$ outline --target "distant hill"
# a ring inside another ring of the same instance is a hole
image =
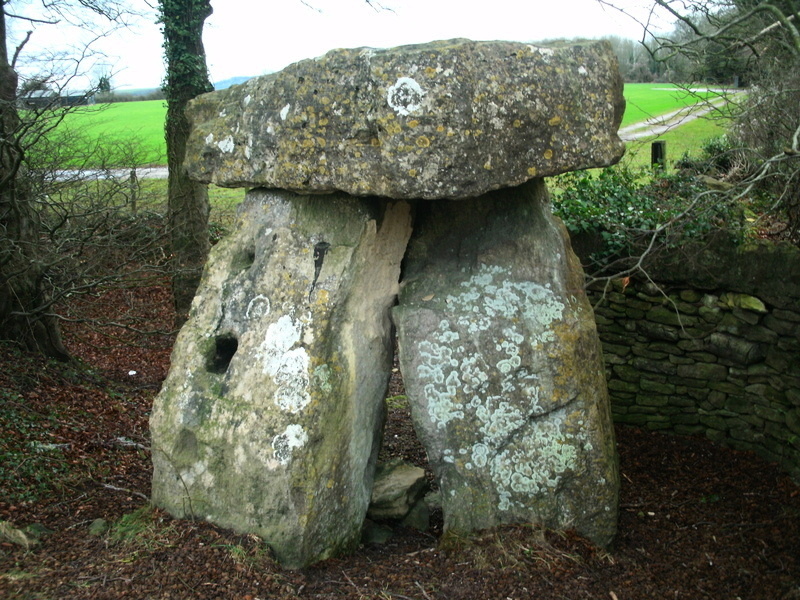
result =
[[[122,88],[123,89],[114,90],[115,95],[116,94],[134,96],[144,96],[152,94],[159,91],[161,88],[138,88],[134,89]]]
[[[240,76],[238,77],[234,77],[220,81],[214,84],[214,88],[217,90],[225,89],[231,86],[243,83],[252,78],[251,76]]]
[[[122,88],[124,89],[114,90],[117,95],[134,97],[147,96],[159,92],[162,88],[144,88],[130,89]],[[233,85],[239,84],[243,83],[251,78],[251,76],[239,76],[226,79],[218,82],[214,85],[214,89],[219,90],[225,89]]]

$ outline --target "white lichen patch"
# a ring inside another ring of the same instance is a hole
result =
[[[423,390],[429,420],[438,429],[447,429],[451,445],[457,438],[458,446],[445,449],[441,458],[443,462],[476,474],[488,474],[500,498],[499,510],[507,510],[558,485],[564,473],[574,468],[582,444],[565,433],[563,409],[542,407],[542,398],[552,396],[553,373],[535,373],[531,366],[543,363],[542,357],[556,340],[554,327],[564,319],[566,307],[549,286],[511,279],[502,267],[482,266],[479,271],[461,283],[459,292],[445,297],[449,320],[442,320],[432,334],[418,344],[416,375]]]
[[[291,104],[287,104],[281,109],[280,113],[281,121],[285,121],[291,108]]]
[[[284,432],[275,436],[272,442],[272,446],[275,459],[281,464],[285,465],[289,463],[292,457],[293,451],[304,446],[308,440],[307,434],[301,425],[297,424],[291,424],[286,427]]]
[[[280,408],[291,413],[299,413],[311,400],[309,389],[309,374],[310,358],[306,349],[301,346],[296,346],[303,336],[303,323],[285,314],[267,328],[265,339],[255,353],[255,357],[263,366],[264,373],[270,375],[277,386],[273,398]]]
[[[229,153],[233,151],[235,147],[235,144],[232,136],[229,136],[222,140],[217,143],[217,147],[224,153]]]
[[[531,423],[525,435],[520,437],[514,444],[494,455],[489,462],[489,471],[500,499],[499,510],[505,510],[526,505],[525,498],[538,496],[555,491],[567,473],[577,471],[579,458],[578,451],[583,442],[566,427],[565,410],[560,410],[548,415],[547,419]]]
[[[395,84],[389,87],[387,91],[387,103],[398,115],[407,116],[420,108],[425,92],[417,81],[409,77],[399,77]]]
[[[313,372],[314,380],[316,385],[323,394],[330,394],[333,389],[332,384],[330,380],[331,376],[331,369],[326,363],[315,368]]]
[[[245,314],[245,319],[259,319],[269,314],[271,310],[271,304],[269,298],[261,294],[259,294],[250,300],[246,309]]]

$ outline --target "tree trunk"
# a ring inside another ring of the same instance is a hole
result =
[[[166,127],[169,179],[169,219],[173,268],[173,293],[178,325],[185,321],[202,273],[209,247],[208,224],[209,207],[207,186],[190,180],[182,168],[189,128],[184,111],[188,102],[198,95],[212,90],[208,75],[202,38],[203,23],[212,11],[209,0],[161,0],[160,5],[167,65],[167,76],[164,89],[168,105]]]
[[[3,136],[0,140],[0,330],[2,339],[14,341],[27,348],[66,361],[69,355],[62,342],[58,321],[51,314],[45,284],[46,270],[39,258],[39,240],[35,211],[30,192],[26,188],[23,168],[24,148],[19,138],[20,120],[16,105],[17,74],[9,62],[6,48],[5,1],[0,1],[0,132]]]
[[[190,180],[182,167],[189,126],[183,112],[186,102],[169,104],[167,117],[168,162],[169,176],[168,190],[169,200],[169,224],[171,235],[172,273],[172,288],[177,322],[180,326],[186,320],[190,306],[199,283],[209,247],[208,225],[209,207],[207,186]]]

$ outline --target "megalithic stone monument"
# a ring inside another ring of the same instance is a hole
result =
[[[354,548],[367,510],[384,417],[383,399],[390,371],[394,317],[400,338],[400,359],[414,421],[442,490],[446,529],[457,533],[512,522],[536,522],[555,527],[573,527],[600,544],[609,543],[616,530],[618,476],[613,434],[599,346],[578,263],[562,226],[552,217],[543,176],[615,163],[624,151],[616,132],[623,112],[622,85],[612,51],[606,43],[548,45],[454,40],[386,50],[341,50],[194,100],[188,111],[193,127],[185,166],[196,180],[249,188],[234,231],[212,251],[189,319],[176,340],[170,372],[152,412],[153,502],[179,517],[193,516],[265,538],[284,565],[298,568]]]

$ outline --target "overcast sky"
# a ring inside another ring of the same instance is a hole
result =
[[[385,47],[459,37],[481,40],[499,39],[526,42],[562,38],[598,38],[608,34],[637,39],[641,37],[641,27],[628,17],[593,0],[398,0],[373,0],[373,6],[362,0],[212,0],[214,14],[205,22],[204,41],[212,82],[236,76],[252,76],[279,70],[292,62],[321,55],[332,49],[342,47]],[[157,87],[164,76],[160,28],[151,20],[143,19],[132,30],[116,33],[102,41],[101,47],[108,57],[97,69],[111,72],[114,89]],[[646,19],[648,0],[617,0],[630,11]],[[53,48],[58,35],[43,29],[36,32],[27,50],[35,50],[37,41],[45,40]]]

